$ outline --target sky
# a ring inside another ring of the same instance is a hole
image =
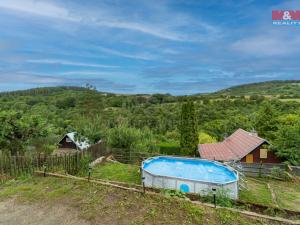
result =
[[[100,91],[119,93],[169,93],[175,95],[185,95],[198,93],[211,92],[239,84],[273,80],[300,79],[300,26],[277,26],[272,24],[271,16],[272,10],[300,10],[300,1],[256,0],[150,0],[88,0],[0,0],[0,91],[6,91],[48,86],[84,86],[88,83],[94,86]]]

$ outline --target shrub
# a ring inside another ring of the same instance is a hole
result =
[[[280,178],[280,179],[289,180],[291,179],[288,173],[279,167],[276,167],[276,166],[272,168],[271,171],[271,177]]]
[[[187,198],[184,192],[180,191],[181,190],[165,189],[167,190],[163,190],[163,194],[168,197],[174,197],[183,198]]]
[[[204,132],[199,132],[199,144],[209,143],[213,143],[217,142],[216,138],[215,138]]]
[[[223,207],[232,207],[233,205],[233,200],[230,199],[229,194],[230,190],[228,189],[222,188],[218,188],[216,191],[216,204]],[[199,197],[202,197],[200,198],[207,202],[212,202],[213,204],[213,191],[211,190],[206,190],[208,191],[203,191],[203,194]]]
[[[175,155],[179,155],[181,153],[179,144],[177,143],[169,143],[163,142],[165,143],[159,143],[157,146],[162,154]]]
[[[109,146],[113,148],[118,148],[132,150],[141,152],[144,151],[149,151],[151,144],[152,146],[153,139],[153,135],[152,133],[148,128],[140,129],[133,128],[123,124],[109,130],[108,133],[107,141]]]
[[[271,171],[271,176],[278,177],[280,177],[282,172],[282,171],[278,166],[277,168],[276,166],[272,168]]]
[[[78,172],[83,175],[87,175],[88,174],[89,166],[89,165],[91,161],[91,157],[90,155],[87,155],[83,156],[80,160],[79,170]]]

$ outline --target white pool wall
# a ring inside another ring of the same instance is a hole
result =
[[[224,184],[202,181],[186,179],[175,177],[162,176],[151,173],[143,169],[144,162],[145,162],[150,160],[154,158],[150,158],[142,163],[142,174],[144,185],[147,187],[152,187],[165,189],[169,189],[180,190],[180,186],[183,184],[188,185],[190,193],[198,193],[203,195],[214,188],[218,189],[221,188],[228,190],[228,194],[230,198],[235,200],[238,199],[238,182],[239,178],[238,176],[238,172],[232,168],[226,165],[214,161],[210,161],[211,162],[225,167],[235,173],[237,177],[237,181],[228,182]],[[188,159],[204,161],[209,161],[209,160],[198,159],[190,158],[183,158]],[[175,157],[167,156],[167,158],[181,158],[179,157]],[[165,155],[161,157],[166,157]],[[159,157],[154,157],[157,158]]]

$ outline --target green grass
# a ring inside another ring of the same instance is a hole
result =
[[[268,183],[274,192],[276,197],[276,201],[279,207],[283,209],[287,209],[296,211],[300,211],[300,187],[299,183],[295,182],[285,181],[280,181],[272,179],[267,179],[259,178],[261,179],[248,178],[247,181],[249,190],[244,190],[240,192],[240,199],[247,202],[261,204],[267,206],[275,206],[274,201],[273,203],[271,192],[268,188],[266,182]]]
[[[296,183],[290,182],[285,182],[276,180],[259,178],[261,179],[247,178],[248,186],[248,190],[244,190],[239,193],[240,200],[251,203],[274,207],[275,205],[272,199],[271,193],[267,186],[266,181],[270,184],[275,193],[277,202],[279,207],[283,209],[288,209],[298,211],[300,211],[299,205],[300,203],[300,185]],[[92,173],[92,177],[96,178],[101,179],[124,182],[134,184],[140,184],[141,182],[140,174],[139,170],[139,166],[130,164],[114,163],[104,163],[106,164],[101,164],[94,167]]]
[[[136,184],[140,184],[141,183],[140,172],[140,167],[136,165],[129,164],[115,163],[106,163],[95,166],[92,171],[92,177],[100,179],[104,179],[108,180],[124,182]]]
[[[280,208],[288,209],[296,211],[300,211],[300,183],[293,182],[289,182],[273,180],[269,180],[268,182],[275,193],[277,202]]]
[[[231,224],[235,225],[240,224],[275,224],[266,220],[262,221],[251,218],[245,217],[237,213],[233,213],[223,209],[214,209],[203,206],[196,206],[189,202],[176,199],[171,197],[147,195],[122,190],[86,182],[60,178],[42,177],[32,177],[34,178],[23,180],[16,180],[0,185],[0,202],[10,198],[15,199],[16,204],[36,204],[58,206],[62,204],[69,207],[79,210],[79,215],[83,218],[90,221],[94,224],[104,223],[107,224],[200,224]]]
[[[240,191],[240,196],[239,196],[242,201],[247,201],[245,202],[260,204],[268,206],[274,206],[271,193],[265,183],[260,181],[261,180],[257,180],[250,178],[246,180],[248,181],[247,182],[248,190],[246,190]]]

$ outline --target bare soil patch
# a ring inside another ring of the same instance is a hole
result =
[[[90,222],[86,221],[79,217],[79,213],[74,209],[70,207],[57,204],[53,205],[29,204],[22,204],[19,202],[17,202],[13,199],[7,199],[0,202],[0,224],[3,225],[52,225],[56,224],[65,225],[90,225]]]

